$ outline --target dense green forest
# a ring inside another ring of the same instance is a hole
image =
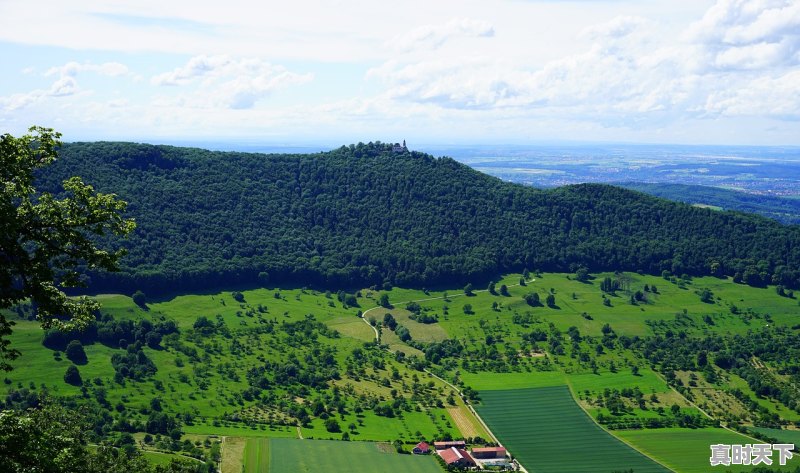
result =
[[[591,270],[630,270],[654,273],[729,275],[752,286],[773,283],[796,288],[800,277],[800,227],[785,226],[762,217],[698,208],[607,185],[580,185],[544,190],[503,182],[452,160],[414,152],[394,153],[386,143],[360,144],[312,155],[269,155],[111,142],[67,144],[61,150],[61,159],[38,176],[40,189],[58,192],[61,181],[76,174],[102,192],[112,192],[130,203],[127,214],[137,219],[137,230],[125,240],[113,243],[129,250],[118,274],[91,274],[93,290],[148,291],[199,289],[229,284],[266,282],[318,284],[330,287],[395,284],[429,287],[445,282],[487,280],[500,272],[530,269],[565,271],[584,266]]]
[[[690,204],[700,204],[714,206],[726,210],[732,210],[757,214],[765,216],[786,224],[800,224],[800,200],[775,196],[754,194],[728,189],[697,185],[657,183],[639,183],[629,182],[619,184],[620,186],[659,197]]]

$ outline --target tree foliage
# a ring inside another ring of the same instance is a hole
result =
[[[96,240],[106,235],[122,236],[134,230],[134,222],[121,216],[127,205],[113,194],[98,193],[78,177],[67,177],[60,182],[61,199],[49,192],[40,192],[33,183],[37,177],[56,161],[61,143],[59,134],[48,128],[32,127],[29,134],[19,137],[6,134],[0,136],[0,310],[29,298],[36,307],[37,315],[44,328],[55,327],[67,329],[84,326],[93,319],[93,313],[98,307],[97,303],[86,297],[68,298],[63,289],[84,286],[83,270],[114,271],[123,251],[110,252],[97,247]],[[10,369],[5,360],[16,356],[5,341],[0,341],[0,369]],[[0,336],[9,333],[10,325],[0,314]]]

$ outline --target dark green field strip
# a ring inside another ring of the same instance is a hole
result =
[[[499,439],[520,462],[531,472],[594,473],[633,469],[635,473],[661,473],[669,471],[612,436],[595,424],[575,402],[566,386],[481,392],[482,402],[477,408],[480,415]]]

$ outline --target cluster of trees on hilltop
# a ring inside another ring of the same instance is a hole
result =
[[[128,215],[136,219],[138,229],[125,240],[99,242],[128,249],[120,273],[92,274],[94,290],[143,290],[149,294],[169,289],[186,290],[230,284],[295,282],[339,287],[384,284],[431,286],[443,282],[488,280],[498,272],[531,269],[566,272],[583,266],[589,270],[640,270],[648,273],[746,275],[749,284],[779,283],[790,289],[798,286],[800,275],[800,227],[785,226],[757,216],[695,208],[607,185],[576,185],[546,191],[500,181],[447,158],[436,158],[417,152],[393,153],[386,144],[360,144],[312,155],[274,155],[212,152],[200,149],[106,142],[65,144],[58,162],[39,173],[39,187],[58,192],[61,181],[76,174],[103,192],[114,192],[129,203]]]

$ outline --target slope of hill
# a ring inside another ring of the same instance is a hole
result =
[[[800,200],[766,195],[751,194],[739,191],[708,186],[675,184],[627,182],[618,184],[623,187],[659,197],[690,204],[697,204],[714,206],[727,210],[732,210],[757,214],[774,219],[785,224],[800,224]]]
[[[544,191],[501,181],[446,158],[436,158],[417,152],[393,153],[387,144],[360,144],[311,155],[274,155],[212,152],[191,148],[102,142],[65,145],[60,160],[40,177],[40,187],[56,191],[63,178],[78,174],[101,191],[115,193],[130,203],[129,212],[139,223],[135,234],[122,244],[130,251],[118,275],[94,275],[94,290],[144,290],[153,293],[165,288],[187,290],[233,283],[264,281],[340,286],[386,284],[430,286],[447,281],[476,281],[503,272],[523,269],[568,270],[582,265],[594,270],[639,270],[652,273],[729,274],[755,285],[773,281],[791,287],[798,285],[800,261],[800,228],[784,226],[761,217],[697,208],[606,185],[576,185]]]

